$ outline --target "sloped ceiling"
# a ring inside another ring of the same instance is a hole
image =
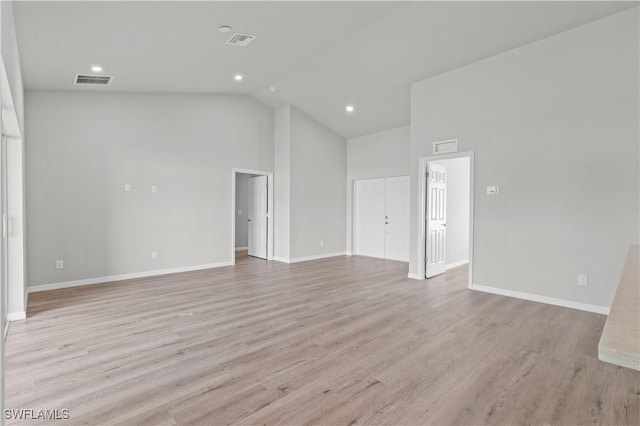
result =
[[[132,92],[171,92],[249,94],[271,107],[291,103],[347,138],[408,124],[411,83],[613,14],[638,5],[632,2],[347,2],[59,2],[17,2],[14,7],[25,86],[27,90],[98,90]],[[115,76],[110,86],[97,88],[77,87],[72,84],[76,73],[90,73],[92,64],[102,64],[105,73]],[[258,37],[247,47],[228,46],[224,42],[235,32],[254,35]],[[222,25],[232,26],[232,33],[223,34],[217,30]],[[356,112],[345,114],[344,105],[355,104]],[[240,84],[232,77],[238,72],[245,76]],[[270,85],[278,88],[275,93],[269,90]]]

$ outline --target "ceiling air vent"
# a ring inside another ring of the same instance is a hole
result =
[[[85,75],[79,74],[75,76],[74,84],[79,85],[94,85],[105,86],[110,84],[112,77],[110,76]]]
[[[256,37],[251,35],[241,34],[236,33],[225,43],[231,45],[241,46],[243,47],[248,45],[251,41],[253,41]]]

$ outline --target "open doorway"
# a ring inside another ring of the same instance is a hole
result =
[[[424,277],[429,278],[442,274],[451,269],[468,265],[470,283],[472,270],[473,234],[473,153],[456,153],[425,158],[421,159],[423,198],[421,205],[424,219],[420,244],[422,251]]]
[[[233,212],[232,227],[233,253],[232,257],[234,263],[247,261],[253,259],[271,259],[273,251],[273,225],[272,221],[273,201],[272,173],[239,169],[234,169],[233,176]]]

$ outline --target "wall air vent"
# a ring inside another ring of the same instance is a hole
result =
[[[458,151],[458,142],[456,138],[452,140],[439,141],[433,143],[433,154],[440,154],[456,152]]]
[[[99,75],[101,76],[93,75],[85,75],[80,74],[76,75],[73,84],[80,85],[94,85],[105,86],[110,84],[112,77],[108,76]]]
[[[253,41],[256,37],[251,35],[241,34],[236,33],[225,43],[231,45],[241,46],[243,47],[248,45],[251,41]]]

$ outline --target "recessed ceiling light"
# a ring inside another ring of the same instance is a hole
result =
[[[97,65],[93,65],[91,68],[92,71],[95,72],[100,72],[104,69],[101,66]]]
[[[345,105],[345,110],[350,113],[355,111],[355,107],[352,105],[347,105],[346,107]]]
[[[221,26],[218,28],[219,32],[223,33],[227,33],[231,31],[231,27],[229,26]]]
[[[238,81],[242,81],[244,77],[243,76],[242,74],[237,74],[234,76],[234,80],[240,82]]]

